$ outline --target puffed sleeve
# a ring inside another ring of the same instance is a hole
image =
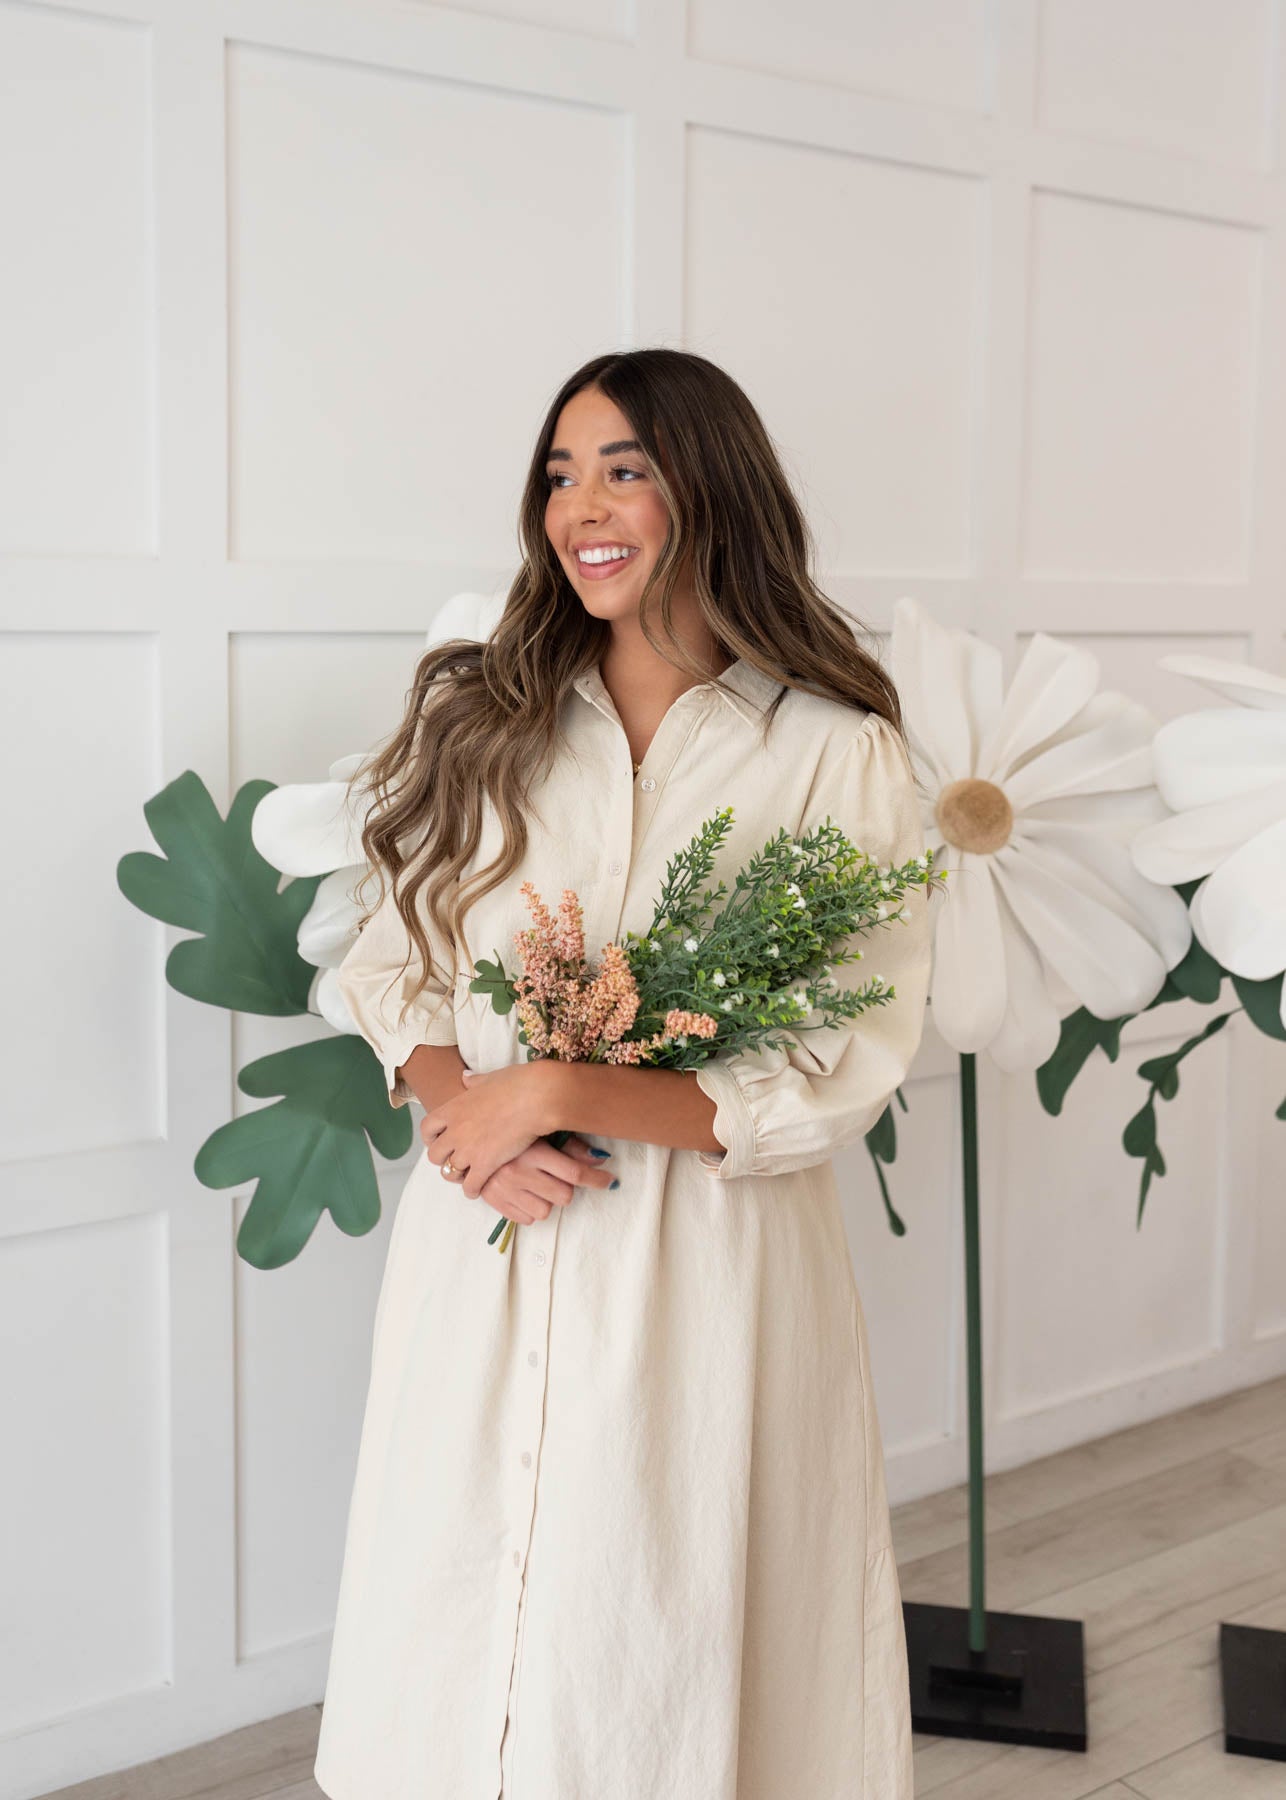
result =
[[[383,1066],[391,1105],[406,1105],[414,1096],[407,1082],[395,1073],[419,1044],[448,1045],[458,1042],[451,990],[444,976],[450,965],[424,906],[421,911],[436,967],[424,989],[411,1001],[403,1017],[400,1010],[412,993],[422,964],[398,912],[390,886],[335,972],[339,989],[362,1036],[372,1045]]]
[[[914,888],[903,903],[906,917],[851,938],[865,958],[832,969],[837,986],[857,987],[879,974],[896,988],[895,999],[828,1028],[820,1011],[810,1015],[802,1038],[788,1033],[788,1046],[719,1055],[696,1070],[695,1082],[717,1104],[712,1133],[726,1147],[723,1153],[698,1152],[700,1163],[714,1177],[773,1176],[820,1164],[869,1130],[906,1074],[920,1042],[928,987],[931,946],[928,898],[923,888]],[[912,773],[900,738],[874,713],[866,715],[850,738],[840,740],[819,771],[797,833],[804,836],[830,816],[854,845],[882,865],[900,865],[924,853],[924,838]]]

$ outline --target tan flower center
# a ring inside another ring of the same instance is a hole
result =
[[[943,789],[936,803],[936,819],[945,839],[954,846],[968,853],[984,854],[996,851],[1008,843],[1013,828],[1014,818],[1012,806],[1003,790],[992,782],[976,778],[965,778],[953,782]]]

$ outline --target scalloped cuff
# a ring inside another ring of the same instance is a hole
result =
[[[713,1135],[726,1146],[722,1155],[704,1151],[697,1152],[700,1165],[713,1177],[728,1180],[752,1173],[757,1157],[757,1145],[753,1115],[747,1100],[733,1072],[725,1060],[712,1059],[694,1071],[697,1085],[715,1104],[716,1110],[712,1125]]]
[[[458,1038],[453,1010],[449,1003],[441,1007],[431,1020],[410,1026],[386,1042],[381,1060],[383,1066],[390,1105],[397,1107],[407,1104],[416,1097],[405,1079],[396,1072],[419,1045],[456,1045]]]

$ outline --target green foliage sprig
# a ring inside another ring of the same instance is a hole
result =
[[[714,1036],[677,1033],[645,1054],[649,1065],[694,1070],[714,1055],[785,1045],[799,1032],[830,1028],[897,997],[895,987],[876,974],[855,987],[840,985],[831,970],[864,959],[857,938],[905,922],[904,903],[911,890],[939,885],[947,878],[928,853],[899,866],[882,867],[851,843],[831,818],[798,839],[782,828],[736,874],[730,896],[725,881],[704,888],[734,816],[729,806],[719,810],[669,862],[648,929],[626,932],[621,944],[640,1002],[625,1042],[665,1037],[667,1017],[676,1012],[704,1014],[718,1023]],[[515,1004],[516,990],[497,953],[495,961],[478,961],[470,990],[490,997],[494,1011],[507,1012]],[[607,1060],[607,1044],[597,1047],[587,1060]],[[801,1023],[816,1010],[823,1016],[814,1024]]]
[[[1195,1051],[1221,1031],[1234,1015],[1243,1011],[1263,1034],[1286,1041],[1281,1015],[1282,976],[1256,982],[1228,973],[1194,937],[1186,955],[1168,974],[1159,992],[1143,1011],[1184,999],[1206,1006],[1218,1002],[1225,978],[1231,983],[1240,1005],[1215,1017],[1173,1051],[1143,1061],[1136,1072],[1149,1085],[1146,1099],[1125,1125],[1121,1144],[1127,1155],[1141,1161],[1136,1226],[1141,1226],[1145,1203],[1153,1180],[1164,1176],[1168,1168],[1160,1143],[1157,1101],[1170,1102],[1179,1092],[1179,1066]],[[1081,1008],[1063,1021],[1058,1046],[1037,1072],[1037,1092],[1046,1111],[1057,1116],[1073,1081],[1097,1048],[1115,1063],[1120,1053],[1121,1030],[1135,1014],[1103,1021]],[[1199,881],[1177,885],[1176,890],[1189,906]],[[1285,1100],[1275,1114],[1286,1120]]]

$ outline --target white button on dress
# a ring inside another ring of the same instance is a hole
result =
[[[905,1074],[920,1039],[929,960],[927,906],[918,892],[903,923],[864,940],[865,960],[835,970],[841,983],[884,974],[898,999],[837,1028],[802,1031],[785,1046],[709,1063],[691,1077],[714,1103],[715,1153],[599,1136],[620,1189],[577,1186],[570,1203],[515,1231],[503,1257],[486,1241],[498,1215],[419,1154],[399,1200],[374,1322],[369,1386],[350,1508],[314,1777],[330,1800],[913,1800],[906,1650],[869,1350],[831,1158],[859,1141]],[[583,898],[588,953],[649,925],[669,860],[721,806],[735,813],[709,880],[725,882],[783,826],[798,836],[829,816],[879,862],[903,862],[924,848],[913,782],[898,736],[874,715],[788,689],[765,740],[760,717],[782,685],[742,660],[674,700],[648,746],[652,802],[637,807],[623,725],[596,669],[577,678],[559,714],[565,745],[531,794],[538,811],[521,865],[465,914],[458,981],[448,987],[439,968],[399,1025],[407,935],[387,898],[337,972],[352,1017],[379,1056],[394,1105],[411,1098],[397,1072],[417,1043],[456,1044],[467,1067],[486,1070],[526,1061],[516,1013],[498,1014],[467,986],[474,960],[497,952],[516,971],[513,934],[532,922],[518,886],[529,878],[551,908],[567,886]],[[491,862],[502,836],[488,805],[473,868]],[[436,958],[450,959],[424,915]]]

